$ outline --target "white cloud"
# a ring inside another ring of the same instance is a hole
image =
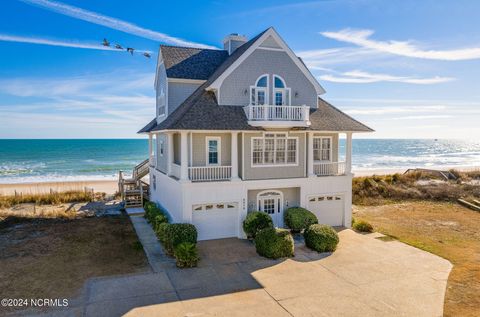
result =
[[[410,41],[397,41],[393,40],[387,41],[376,41],[369,38],[374,34],[374,30],[364,30],[345,29],[335,32],[320,32],[320,34],[328,38],[357,45],[364,48],[376,50],[382,52],[403,56],[426,59],[455,61],[462,60],[480,59],[480,47],[446,50],[429,50],[423,49],[414,44]]]
[[[388,82],[396,82],[414,84],[435,84],[448,82],[454,80],[454,78],[446,77],[441,77],[437,76],[429,78],[421,78],[401,76],[397,76],[386,74],[369,73],[364,71],[354,70],[355,71],[344,72],[339,76],[327,74],[317,77],[322,80],[340,83],[365,83]]]
[[[51,11],[82,20],[107,27],[113,29],[153,40],[176,45],[185,46],[205,48],[214,48],[214,47],[203,44],[188,41],[142,27],[129,22],[98,13],[90,11],[56,1],[42,0],[19,0],[29,4],[38,6]]]
[[[405,116],[393,118],[391,119],[395,120],[425,120],[438,119],[451,118],[454,116],[450,115],[416,115],[412,116]]]

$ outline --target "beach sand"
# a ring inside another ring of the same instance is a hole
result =
[[[118,180],[93,180],[91,181],[79,181],[57,182],[20,183],[12,184],[0,184],[0,195],[14,195],[15,193],[34,194],[49,193],[51,190],[59,192],[74,190],[84,190],[86,186],[90,189],[93,188],[95,192],[104,192],[107,194],[114,194],[118,189]]]

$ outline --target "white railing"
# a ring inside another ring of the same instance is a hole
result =
[[[171,171],[171,176],[173,176],[177,178],[178,179],[180,179],[181,171],[181,166],[177,164],[173,163],[172,162]]]
[[[192,181],[208,181],[229,180],[231,177],[231,166],[202,166],[198,167],[189,167],[189,179]]]
[[[314,162],[314,173],[318,176],[327,176],[344,175],[345,173],[345,162]]]
[[[299,106],[287,106],[265,105],[249,105],[244,107],[244,110],[249,121],[309,121],[309,107],[305,105]]]

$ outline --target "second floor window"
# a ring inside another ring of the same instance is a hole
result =
[[[216,137],[210,137],[206,139],[207,143],[207,164],[210,165],[219,165],[220,163],[220,138]]]
[[[314,161],[331,161],[331,143],[332,139],[329,137],[314,137],[313,142],[313,151]]]
[[[160,91],[157,96],[157,100],[158,114],[159,116],[167,114],[166,113],[166,101],[164,87],[162,87],[161,86]]]
[[[252,138],[252,165],[278,165],[297,164],[297,149],[298,139],[293,137],[289,137],[284,133],[268,133],[262,138]]]
[[[255,84],[255,85],[250,87],[250,103],[253,105],[264,105],[268,104],[268,75],[261,75],[257,80]]]

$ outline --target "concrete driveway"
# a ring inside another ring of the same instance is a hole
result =
[[[225,239],[198,243],[202,262],[198,268],[180,270],[175,268],[173,261],[165,258],[158,263],[153,273],[95,279],[87,284],[83,301],[68,311],[68,315],[99,316],[117,316],[125,314],[129,316],[442,316],[446,282],[452,266],[447,260],[396,241],[386,242],[376,239],[377,234],[362,235],[349,230],[339,232],[340,242],[337,251],[332,254],[319,254],[296,244],[295,258],[275,261],[262,258],[257,255],[251,242],[235,239]]]

